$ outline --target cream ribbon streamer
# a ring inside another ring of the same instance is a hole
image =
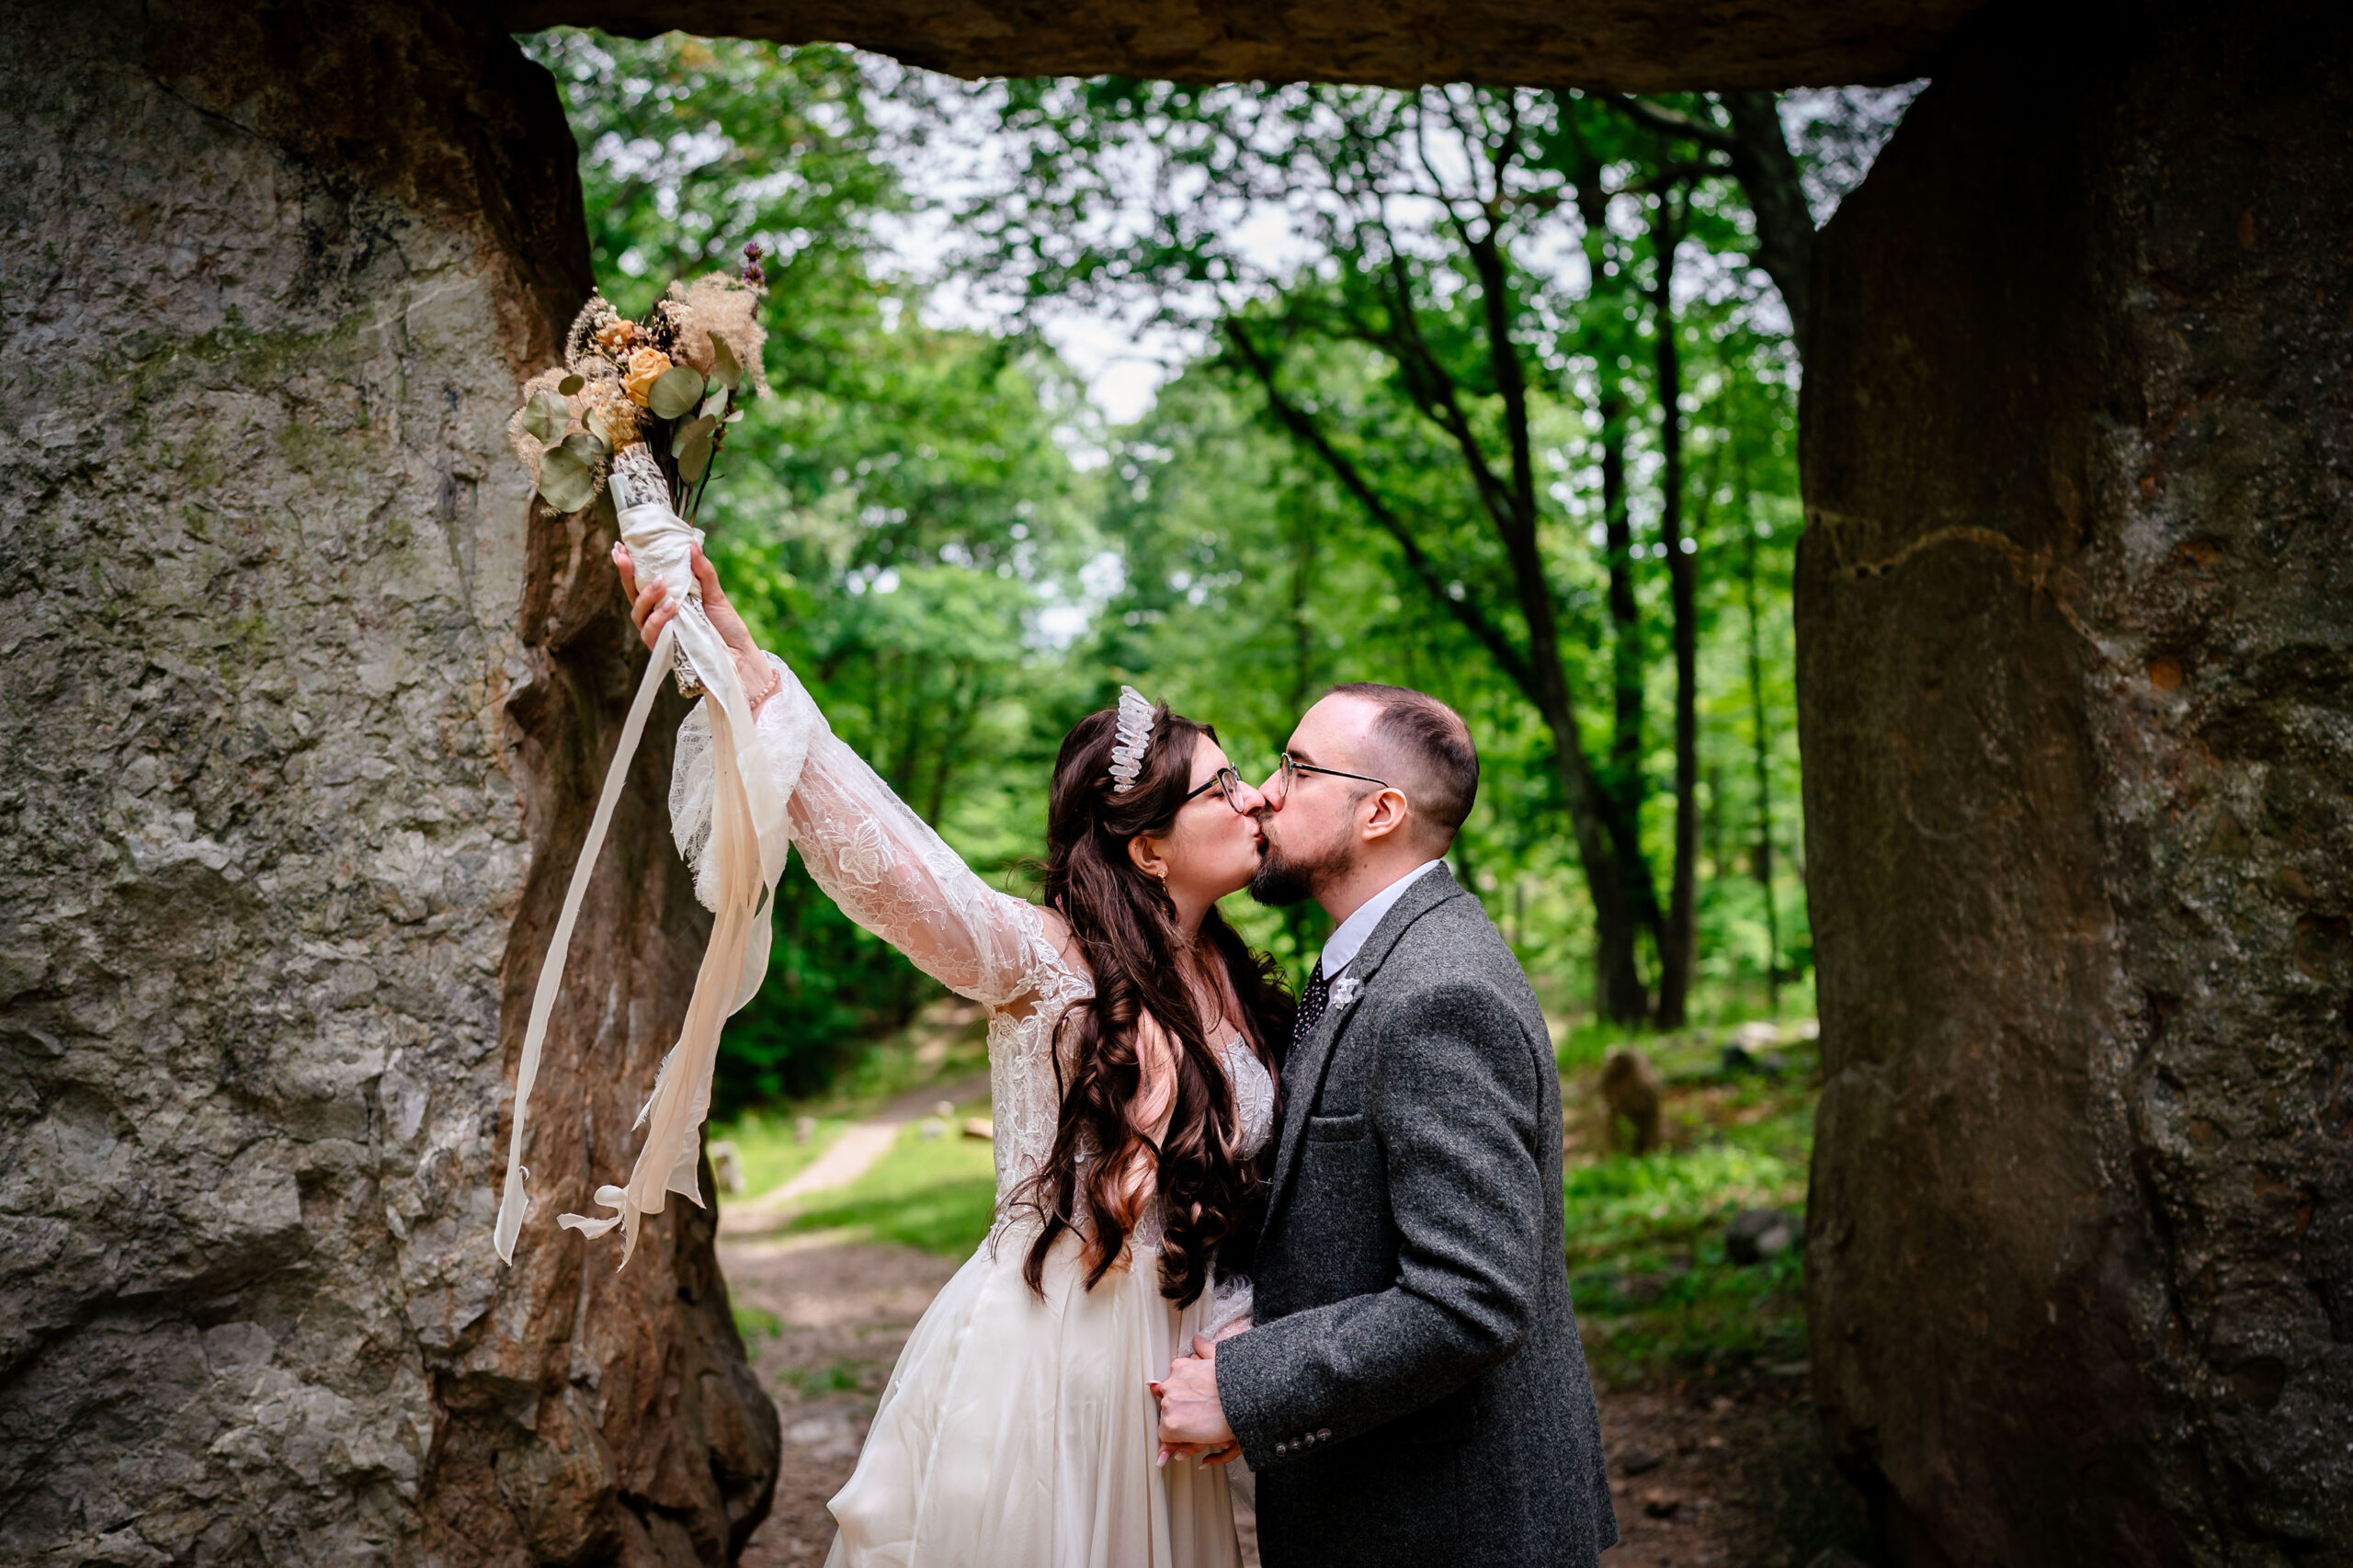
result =
[[[620,530],[641,580],[662,580],[680,610],[660,636],[624,724],[540,976],[519,1061],[507,1168],[493,1239],[501,1258],[509,1264],[530,1204],[524,1165],[528,1110],[577,915],[660,684],[676,660],[690,663],[705,686],[717,777],[705,890],[714,911],[714,926],[677,1040],[665,1056],[637,1124],[648,1132],[627,1186],[602,1185],[594,1195],[609,1217],[560,1214],[558,1223],[594,1238],[621,1225],[624,1266],[635,1249],[643,1215],[661,1213],[672,1190],[703,1205],[699,1187],[699,1132],[708,1111],[719,1034],[726,1017],[748,1001],[764,977],[769,948],[769,903],[789,848],[785,807],[795,781],[761,764],[752,716],[730,653],[702,609],[691,569],[691,551],[701,536],[676,517],[652,455],[639,445],[616,455],[611,476]]]

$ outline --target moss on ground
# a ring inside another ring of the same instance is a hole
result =
[[[1612,1150],[1626,1126],[1612,1130],[1597,1087],[1600,1052],[1563,1042],[1565,1250],[1574,1305],[1596,1375],[1612,1386],[1756,1369],[1766,1376],[1801,1377],[1806,1352],[1802,1247],[1745,1267],[1725,1257],[1724,1225],[1743,1208],[1776,1208],[1802,1218],[1819,1072],[1814,1044],[1790,1028],[1773,1051],[1780,1064],[1770,1074],[1723,1072],[1721,1036],[1709,1030],[1631,1040],[1649,1053],[1665,1079],[1663,1147],[1639,1156]]]

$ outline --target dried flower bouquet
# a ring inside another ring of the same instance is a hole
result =
[[[756,312],[766,291],[757,245],[748,245],[741,276],[715,273],[671,288],[642,319],[625,319],[600,292],[592,294],[567,334],[563,365],[531,379],[508,427],[510,439],[544,500],[558,512],[576,512],[591,505],[608,484],[614,454],[642,442],[667,481],[674,510],[691,523],[729,426],[743,417],[744,404],[767,390],[761,368],[765,335]]]

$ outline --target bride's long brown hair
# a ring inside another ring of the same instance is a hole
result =
[[[1246,1272],[1264,1196],[1267,1161],[1245,1156],[1233,1087],[1195,1003],[1189,974],[1231,985],[1250,1048],[1271,1065],[1273,1042],[1288,1040],[1293,1006],[1270,957],[1254,951],[1212,906],[1192,941],[1181,930],[1165,887],[1135,866],[1127,846],[1136,835],[1165,833],[1185,801],[1199,738],[1215,732],[1157,706],[1142,769],[1130,790],[1114,794],[1109,776],[1117,713],[1098,710],[1075,725],[1063,743],[1051,786],[1043,888],[1046,903],[1065,918],[1092,973],[1094,998],[1073,1006],[1057,1023],[1052,1052],[1062,1089],[1057,1132],[1047,1161],[1024,1187],[1022,1200],[1043,1220],[1026,1258],[1024,1278],[1041,1296],[1047,1255],[1064,1230],[1085,1236],[1089,1290],[1120,1261],[1138,1215],[1121,1199],[1121,1178],[1137,1150],[1150,1153],[1162,1207],[1161,1293],[1183,1305],[1200,1297],[1214,1262],[1226,1273]],[[1137,1033],[1147,1014],[1177,1047],[1176,1096],[1165,1135],[1156,1144],[1129,1119],[1142,1081]]]

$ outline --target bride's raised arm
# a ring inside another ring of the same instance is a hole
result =
[[[1065,972],[1040,909],[989,886],[845,743],[834,735],[821,710],[781,659],[756,651],[699,550],[694,562],[707,611],[743,666],[744,687],[757,699],[754,718],[762,753],[788,789],[789,834],[815,881],[847,915],[955,992],[995,1009],[1040,994]],[[702,874],[714,797],[714,766],[708,717],[699,704],[680,732],[671,794],[673,826],[682,855]],[[650,642],[669,612],[656,585],[649,585],[634,606],[634,618]]]

